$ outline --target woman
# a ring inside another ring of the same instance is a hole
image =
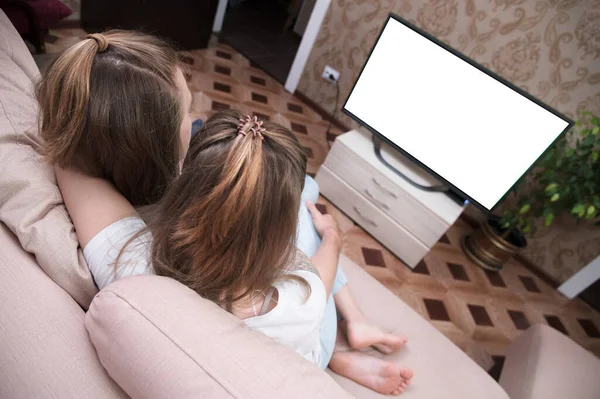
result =
[[[154,204],[161,198],[178,174],[189,140],[191,95],[177,61],[177,54],[161,41],[149,36],[131,32],[113,31],[102,35],[96,34],[66,50],[47,70],[38,88],[38,97],[40,104],[41,133],[46,142],[47,160],[57,165],[57,178],[67,207],[75,225],[80,243],[85,250],[90,240],[98,235],[110,240],[107,229],[115,222],[137,214],[131,205],[137,206]],[[353,300],[346,284],[334,298],[338,309],[345,321],[350,347],[362,349],[372,345],[386,353],[397,349],[405,343],[404,337],[388,333],[368,323]],[[329,300],[321,340],[328,342],[322,347],[333,349],[336,333],[335,305]],[[299,237],[313,237],[310,247],[319,247],[313,224],[301,221],[311,217],[305,207],[300,208]],[[308,177],[304,195],[316,197],[316,186]],[[323,352],[323,364],[327,364],[332,353]],[[130,230],[140,229],[138,224],[123,227]],[[121,277],[118,273],[110,278]]]
[[[177,54],[163,41],[145,34],[123,31],[112,31],[105,34],[95,34],[65,50],[45,71],[37,87],[40,116],[40,131],[45,144],[46,158],[49,163],[77,169],[87,174],[108,180],[135,206],[149,205],[158,201],[177,174],[189,145],[191,124],[190,115],[192,97],[178,63]]]

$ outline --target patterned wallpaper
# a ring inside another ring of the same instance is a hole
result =
[[[325,65],[330,65],[340,71],[341,104],[345,100],[389,12],[394,12],[417,25],[571,117],[584,109],[600,114],[600,0],[343,0],[332,0],[331,4],[301,79],[298,89],[325,109],[333,109],[335,102],[335,89],[322,83],[321,74]],[[564,219],[551,229],[542,230],[532,239],[524,255],[556,280],[562,282],[600,254],[600,228],[575,225]],[[337,117],[349,126],[358,127],[350,118],[338,112]]]

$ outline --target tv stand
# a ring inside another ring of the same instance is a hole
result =
[[[435,187],[440,185],[430,175],[384,143],[375,144],[370,134],[354,130],[337,137],[325,161],[316,176],[322,195],[329,200],[385,246],[411,268],[415,267],[460,215],[464,208],[463,202],[450,198],[447,192],[426,191],[417,186]]]

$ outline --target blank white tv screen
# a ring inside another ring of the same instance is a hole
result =
[[[435,41],[411,25],[395,16],[390,16],[377,42],[344,106],[344,112],[420,163],[455,189],[486,210],[491,210],[551,144],[572,125],[571,121],[553,110],[500,81],[498,77],[444,45]]]

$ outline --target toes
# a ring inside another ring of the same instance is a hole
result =
[[[402,369],[400,373],[401,377],[405,379],[405,380],[409,380],[413,378],[414,374],[412,370],[408,369]]]
[[[373,346],[376,348],[374,349],[376,349],[382,353],[385,354],[391,354],[393,351],[393,349],[388,346],[384,344],[377,344]]]
[[[403,344],[407,342],[409,340],[404,336],[402,335],[390,334],[393,340],[394,341],[399,342]]]

